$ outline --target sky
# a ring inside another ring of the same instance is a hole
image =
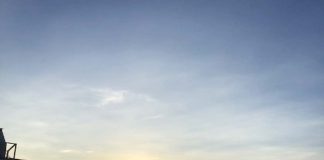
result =
[[[29,160],[100,160],[284,160],[317,160],[324,159],[324,88],[324,1],[320,0],[173,0],[73,0],[69,1],[57,0],[0,0],[0,127],[4,129],[6,140],[18,143],[17,157]]]

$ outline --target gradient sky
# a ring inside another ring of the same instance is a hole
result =
[[[4,128],[7,141],[18,142],[18,157],[30,160],[97,160],[101,159],[108,160],[319,160],[324,158],[324,0],[195,0],[129,0],[102,1],[94,0],[0,0],[0,127]]]

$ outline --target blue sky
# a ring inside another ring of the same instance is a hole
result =
[[[84,0],[62,1],[2,0],[0,4],[0,93],[0,124],[6,135],[7,140],[19,143],[19,158],[39,160],[76,159],[80,160],[101,159],[130,160],[165,160],[169,159],[188,160],[279,160],[318,160],[324,158],[324,73],[324,31],[324,2],[319,0],[309,1],[305,0],[283,1],[258,0],[242,1],[237,0],[211,1],[157,1],[88,1]]]

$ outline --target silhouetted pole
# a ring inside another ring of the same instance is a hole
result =
[[[6,158],[6,143],[5,138],[1,127],[0,129],[0,160],[2,160]]]

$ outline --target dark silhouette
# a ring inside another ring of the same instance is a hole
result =
[[[16,153],[17,145],[16,143],[6,142],[2,129],[1,127],[0,130],[0,160],[19,160],[14,157],[16,157]],[[10,157],[10,155],[13,155],[13,157]]]
[[[5,159],[6,155],[6,143],[3,132],[2,133],[2,128],[0,128],[0,160]]]

